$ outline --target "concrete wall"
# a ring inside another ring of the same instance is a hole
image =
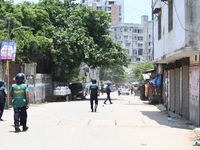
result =
[[[29,90],[30,101],[32,104],[41,103],[42,103],[53,100],[52,99],[53,94],[52,85],[52,78],[51,74],[36,74],[36,65],[34,64],[23,64],[21,68],[22,72],[26,75],[26,83],[28,84]]]
[[[170,32],[168,32],[168,5],[167,5],[159,0],[156,4],[154,8],[161,8],[161,19],[161,38],[162,39],[158,40],[158,20],[157,16],[160,14],[156,14],[156,16],[154,22],[154,30],[155,34],[154,35],[155,39],[154,47],[155,51],[154,56],[155,60],[159,60],[165,55],[173,55],[174,51],[180,49],[185,46],[186,32],[184,29],[185,27],[185,2],[184,0],[174,0],[173,19],[173,30]],[[180,19],[180,23],[179,21]]]

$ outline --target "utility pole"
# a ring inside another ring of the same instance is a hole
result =
[[[6,87],[8,91],[7,100],[6,101],[5,108],[8,109],[9,107],[9,96],[10,98],[9,91],[9,62],[10,61],[6,60],[6,64],[4,60],[5,75],[6,83]],[[8,46],[9,44],[10,38],[10,34],[11,30],[10,26],[11,20],[9,16],[8,21]]]

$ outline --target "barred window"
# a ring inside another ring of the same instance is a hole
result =
[[[168,3],[168,32],[170,32],[173,28],[173,0],[170,0]]]
[[[161,38],[161,12],[158,16],[158,40],[162,39]]]

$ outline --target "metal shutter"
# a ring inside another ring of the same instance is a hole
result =
[[[180,109],[180,68],[176,68],[175,71],[175,98],[176,96],[175,101],[175,113],[180,114],[181,110]]]
[[[175,111],[175,70],[174,69],[170,69],[170,109],[171,111]]]
[[[182,82],[183,80],[182,85],[182,107],[181,114],[183,118],[189,119],[189,58],[184,59],[181,61],[183,62],[182,66],[183,64],[182,69]]]

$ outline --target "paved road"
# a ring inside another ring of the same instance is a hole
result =
[[[77,150],[195,150],[199,148],[198,146],[192,146],[197,137],[196,133],[192,130],[188,128],[187,121],[180,118],[174,118],[178,122],[168,122],[166,113],[159,110],[156,106],[150,105],[145,101],[141,101],[138,96],[122,96],[118,97],[116,92],[111,94],[113,100],[113,104],[103,105],[103,100],[106,96],[105,94],[100,96],[98,111],[95,113],[90,112],[89,100],[84,101],[80,100],[67,102],[58,102],[33,105],[28,109],[28,122],[29,130],[26,132],[14,133],[13,122],[13,113],[12,109],[6,110],[3,117],[5,121],[0,123],[0,149],[3,150]]]

